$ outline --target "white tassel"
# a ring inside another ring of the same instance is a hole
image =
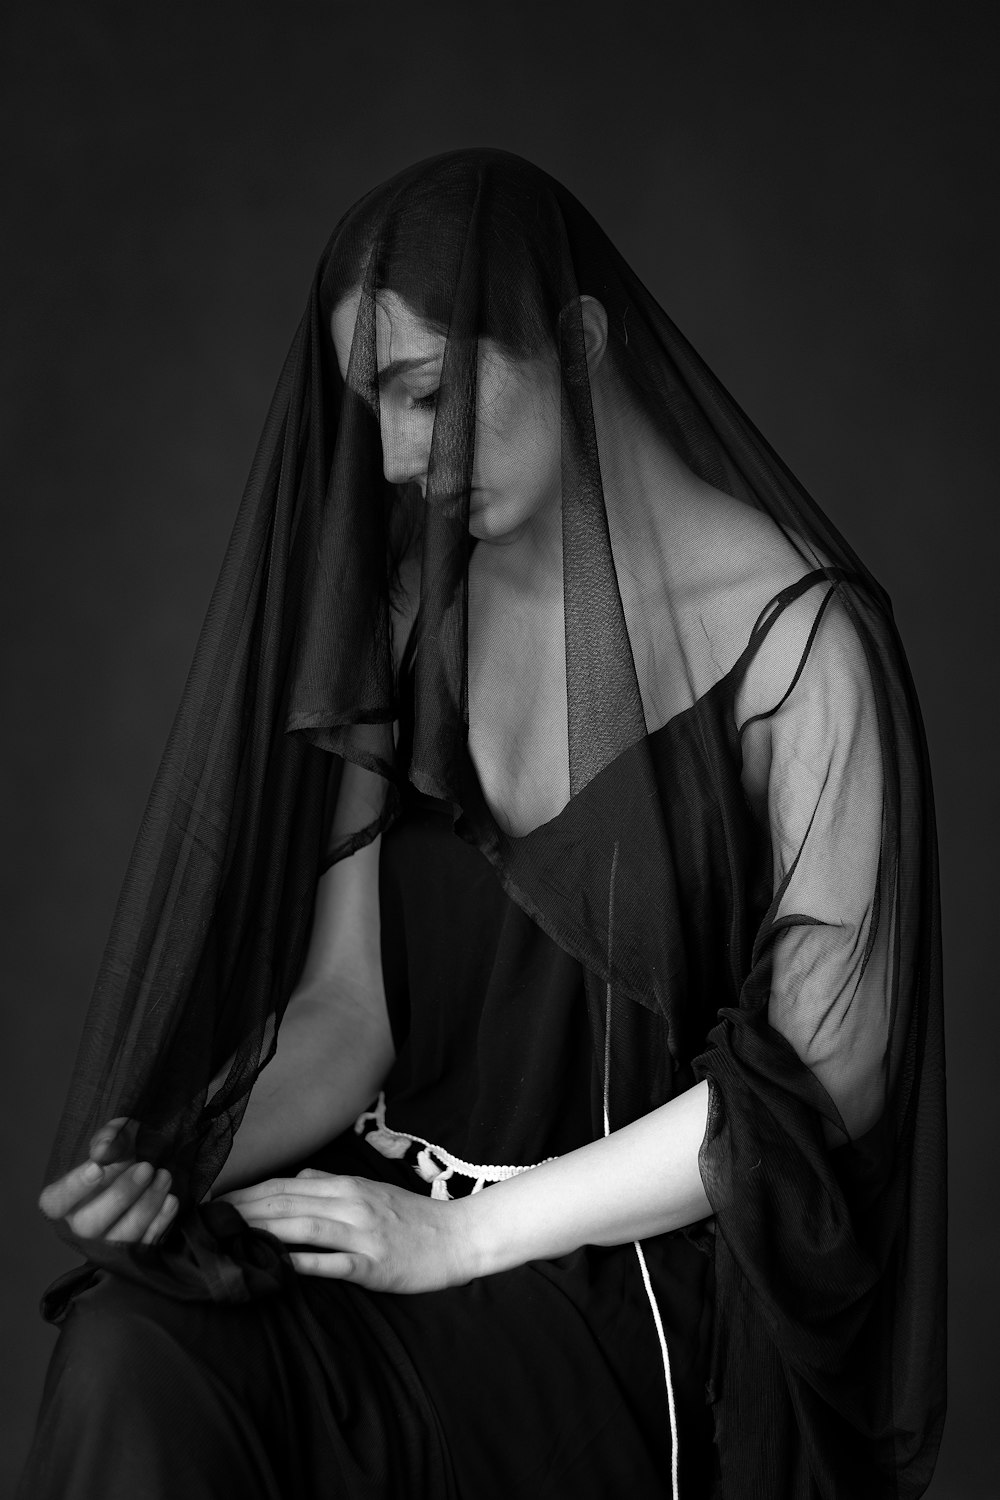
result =
[[[425,1148],[418,1153],[416,1161],[416,1170],[424,1182],[432,1183],[445,1172],[445,1167],[435,1160],[429,1149]]]
[[[411,1144],[409,1140],[391,1134],[383,1128],[379,1127],[365,1135],[365,1141],[385,1157],[389,1159],[401,1159],[410,1148]]]

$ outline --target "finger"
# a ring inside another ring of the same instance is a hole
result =
[[[219,1199],[230,1202],[239,1207],[266,1199],[298,1194],[306,1194],[317,1197],[345,1196],[356,1194],[359,1188],[359,1180],[353,1177],[322,1173],[312,1178],[302,1176],[274,1179],[221,1194]]]
[[[176,1215],[178,1207],[178,1199],[168,1192],[156,1217],[147,1228],[142,1238],[142,1243],[148,1245],[155,1243],[165,1232]]]
[[[89,1149],[91,1159],[103,1165],[119,1159],[135,1157],[135,1139],[137,1132],[137,1122],[127,1117],[117,1117],[106,1122],[95,1134],[91,1140]]]
[[[93,1198],[125,1171],[129,1163],[125,1161],[104,1166],[89,1160],[82,1163],[64,1176],[43,1189],[39,1199],[39,1208],[49,1219],[59,1219]]]
[[[148,1188],[154,1176],[154,1169],[149,1162],[138,1162],[122,1172],[110,1186],[87,1203],[66,1216],[67,1223],[74,1233],[84,1238],[103,1236]]]
[[[354,1280],[362,1283],[366,1280],[363,1258],[345,1252],[319,1253],[311,1251],[292,1251],[289,1258],[295,1270],[299,1273],[334,1279]]]
[[[231,1203],[235,1205],[242,1205],[270,1195],[277,1195],[289,1187],[291,1179],[279,1179],[268,1179],[263,1182],[233,1189],[219,1195],[214,1201],[222,1201]]]
[[[364,1238],[356,1227],[344,1222],[314,1215],[301,1215],[293,1217],[263,1220],[251,1225],[266,1230],[285,1243],[329,1251],[353,1251],[362,1249]]]
[[[171,1184],[171,1174],[165,1169],[160,1169],[155,1175],[147,1188],[123,1215],[109,1229],[105,1237],[109,1243],[133,1243],[141,1240],[147,1229],[158,1214]]]
[[[373,1220],[373,1208],[360,1199],[339,1197],[333,1198],[312,1196],[304,1194],[287,1193],[268,1199],[257,1200],[237,1206],[237,1210],[248,1223],[268,1228],[273,1221],[315,1217],[334,1222],[350,1223],[354,1228],[370,1228]]]

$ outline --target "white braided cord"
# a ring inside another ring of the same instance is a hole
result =
[[[361,1113],[354,1125],[355,1133],[362,1134],[366,1123],[373,1119],[379,1132],[390,1138],[419,1146],[433,1158],[442,1164],[442,1171],[431,1178],[424,1178],[432,1182],[432,1196],[449,1197],[444,1185],[447,1178],[456,1173],[474,1180],[473,1192],[479,1191],[487,1184],[508,1180],[556,1158],[551,1156],[542,1162],[523,1165],[489,1165],[471,1163],[419,1136],[388,1127],[385,1122],[386,1103],[384,1093],[380,1092],[374,1109]],[[377,1150],[378,1146],[369,1136],[368,1141]],[[444,1192],[434,1192],[440,1182]]]

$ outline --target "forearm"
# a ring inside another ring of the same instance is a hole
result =
[[[629,1125],[564,1156],[453,1204],[473,1276],[490,1274],[532,1261],[564,1255],[584,1244],[615,1246],[689,1225],[712,1214],[699,1172],[698,1155],[707,1123],[708,1082],[702,1081],[681,1095]]]
[[[388,1030],[360,1008],[353,1014],[349,1002],[337,1010],[327,1000],[303,995],[292,998],[281,1024],[276,1053],[255,1084],[228,1158],[210,1193],[213,1197],[249,1182],[258,1181],[306,1157],[346,1129],[376,1095],[393,1061],[392,1043]]]

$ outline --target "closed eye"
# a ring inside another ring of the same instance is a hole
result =
[[[430,410],[434,408],[439,392],[437,388],[435,390],[422,396],[411,396],[410,400],[411,408],[422,410]]]

